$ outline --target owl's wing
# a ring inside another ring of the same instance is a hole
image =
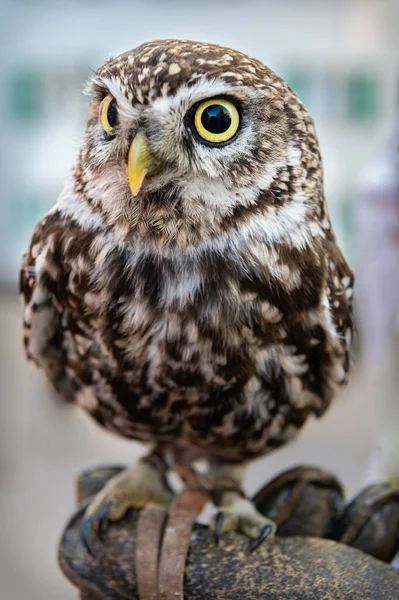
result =
[[[55,275],[54,270],[57,266],[54,260],[54,252],[49,225],[50,217],[45,217],[36,228],[28,252],[24,254],[20,275],[20,292],[24,309],[23,319],[24,325],[24,342],[25,352],[28,360],[44,370],[47,376],[59,394],[67,401],[72,401],[74,397],[75,387],[65,373],[66,361],[65,351],[62,345],[63,336],[62,311],[57,301],[54,287]]]
[[[330,239],[329,242],[327,281],[327,295],[329,302],[329,308],[332,321],[336,333],[338,345],[341,351],[336,354],[336,360],[343,370],[344,374],[343,378],[338,381],[339,384],[347,384],[350,367],[350,351],[355,328],[353,316],[353,294],[354,278],[353,274],[334,239]]]
[[[308,372],[304,373],[302,381],[305,387],[318,396],[321,403],[315,413],[321,415],[326,410],[339,387],[345,386],[348,382],[351,364],[351,346],[354,328],[352,300],[354,277],[334,238],[332,233],[324,241],[327,262],[322,303],[319,310],[312,313],[311,321],[312,326],[309,330],[311,334],[307,348],[304,353],[309,367]]]
[[[322,415],[329,405],[338,388],[346,384],[350,369],[350,349],[353,330],[352,301],[353,275],[336,243],[331,233],[323,240],[323,245],[310,252],[294,255],[289,263],[288,252],[286,257],[287,269],[300,274],[297,285],[287,292],[286,284],[277,279],[268,287],[266,309],[262,314],[265,323],[260,329],[266,338],[277,340],[275,361],[277,365],[273,393],[279,394],[281,402],[291,404],[291,416],[296,410],[295,417],[297,423],[302,424],[307,411],[312,410],[317,416]],[[324,262],[314,260],[315,256],[324,258]]]

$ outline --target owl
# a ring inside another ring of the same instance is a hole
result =
[[[63,398],[76,402],[107,430],[151,445],[148,455],[112,480],[86,509],[82,531],[89,549],[109,522],[120,518],[129,507],[141,507],[150,501],[167,505],[173,496],[165,475],[176,463],[192,466],[198,459],[206,459],[219,511],[215,521],[216,534],[236,530],[251,538],[254,547],[275,530],[275,524],[258,513],[242,491],[241,484],[247,463],[292,440],[311,415],[322,416],[338,389],[347,382],[352,325],[352,275],[335,240],[324,197],[322,165],[314,125],[302,103],[285,82],[257,60],[226,47],[184,40],[165,40],[146,43],[102,64],[89,84],[91,101],[83,147],[55,206],[37,226],[21,269],[21,290],[24,306],[24,342],[28,359],[41,368]]]

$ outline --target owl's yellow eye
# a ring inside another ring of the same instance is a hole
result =
[[[238,130],[240,120],[238,111],[232,102],[225,99],[214,99],[201,103],[198,107],[195,113],[194,120],[195,127],[200,137],[208,142],[215,143],[221,143],[226,142],[232,139]]]
[[[107,95],[102,101],[100,107],[100,121],[103,128],[107,135],[111,137],[115,136],[115,128],[117,124],[118,120],[117,104],[115,99],[112,95]]]

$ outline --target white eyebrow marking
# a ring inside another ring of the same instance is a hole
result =
[[[132,104],[135,99],[133,95],[129,90],[125,89],[125,93],[122,89],[121,82],[115,77],[108,77],[102,76],[92,79],[93,83],[102,87],[106,87],[116,100],[120,114],[129,119],[133,119],[138,117],[140,111],[132,105]],[[126,95],[127,92],[128,98]]]

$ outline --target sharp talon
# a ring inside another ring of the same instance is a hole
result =
[[[81,524],[81,538],[84,546],[86,550],[89,554],[91,556],[93,556],[93,552],[92,552],[90,544],[90,540],[92,535],[92,520],[90,519],[83,518]]]
[[[103,535],[108,528],[109,524],[108,516],[111,503],[107,502],[98,513],[88,517],[83,517],[81,525],[81,535],[82,541],[86,549],[91,556],[94,556],[93,547],[93,538],[96,538],[102,542]]]
[[[272,525],[267,523],[262,528],[260,534],[256,540],[250,544],[249,549],[249,553],[251,553],[257,549],[265,540],[268,536],[272,533],[273,529]]]
[[[108,517],[110,505],[110,503],[106,503],[102,508],[98,515],[97,520],[98,518],[98,528],[99,536],[101,539],[101,535],[108,529],[109,522],[108,521]]]
[[[214,530],[215,536],[215,540],[216,544],[219,544],[223,522],[224,522],[224,515],[222,511],[220,511],[216,514],[215,521],[215,532]]]

